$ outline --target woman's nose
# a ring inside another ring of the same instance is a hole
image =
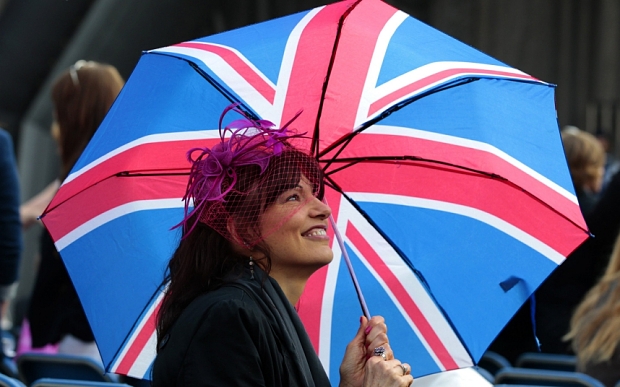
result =
[[[313,200],[312,216],[315,217],[320,217],[321,219],[325,219],[329,217],[332,213],[331,209],[327,204],[315,197]]]

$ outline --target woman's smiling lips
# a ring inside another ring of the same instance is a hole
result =
[[[322,240],[328,240],[329,238],[326,231],[326,226],[320,225],[322,226],[316,226],[305,232],[301,235],[305,238],[315,239]]]

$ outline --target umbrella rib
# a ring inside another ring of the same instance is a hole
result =
[[[375,117],[361,125],[359,128],[335,141],[318,154],[317,158],[325,155],[335,149],[336,147],[341,146],[333,157],[336,158],[355,136],[376,123],[386,118],[393,113],[412,103],[425,97],[445,90],[480,80],[480,77],[469,77],[456,80],[407,99],[399,102],[393,105]],[[330,164],[331,160],[326,162]]]
[[[113,176],[116,177],[132,177],[155,176],[181,176],[185,175],[185,176],[189,175],[190,171],[182,172],[158,172],[152,171],[154,172],[142,171],[134,171],[130,172],[128,171],[124,171],[118,173]]]
[[[335,141],[318,154],[317,158],[324,156],[339,146],[341,147],[332,158],[336,158],[355,136],[371,126],[384,119],[393,113],[414,102],[430,95],[446,90],[483,79],[479,77],[468,77],[455,80],[420,94],[396,103],[375,117],[364,123],[354,131],[346,135]],[[536,83],[532,81],[517,79],[504,80],[506,81],[520,83]],[[332,161],[325,161],[329,165]],[[485,79],[494,79],[492,78],[486,77]]]
[[[86,190],[107,180],[117,176],[117,174],[114,174],[101,179],[94,183],[80,190],[72,195],[68,197],[64,200],[58,203],[56,203],[52,208],[51,204],[44,210],[43,214],[40,215],[39,219],[43,218],[46,214],[60,206]],[[62,184],[59,189],[59,191],[62,187]]]
[[[187,59],[164,53],[158,52],[150,52],[147,54],[154,55],[159,55],[173,58],[184,61],[191,67],[212,86],[218,91],[227,99],[232,103],[236,104],[240,108],[247,114],[251,117],[256,120],[261,119],[230,92],[224,88],[217,82],[208,74],[195,63]]]
[[[189,172],[135,172],[123,171],[112,175],[105,177],[83,189],[70,196],[64,200],[56,204],[52,207],[47,208],[39,218],[42,218],[49,212],[55,209],[66,202],[70,200],[84,191],[109,179],[117,177],[123,178],[124,177],[132,177],[155,176],[176,176],[189,175]]]
[[[380,156],[375,157],[345,158],[335,160],[330,158],[330,163],[337,162],[343,162],[347,164],[331,170],[328,172],[324,170],[325,179],[333,180],[331,176],[338,172],[363,162],[414,161],[444,166],[475,174],[502,181],[502,182],[520,190],[524,193],[537,201],[578,228],[584,231],[586,234],[591,236],[590,232],[556,209],[527,190],[500,175],[454,164],[437,160],[427,159],[414,156]],[[346,196],[339,186],[333,186],[334,189]]]
[[[408,161],[415,161],[436,164],[442,165],[478,174],[492,178],[508,182],[509,180],[499,175],[446,162],[438,160],[428,159],[415,156],[367,156],[369,157],[350,158],[330,159],[329,164],[338,163],[345,163],[347,164],[331,170],[329,172],[325,172],[325,175],[328,176],[362,162]]]
[[[332,51],[326,74],[325,80],[324,80],[318,107],[311,147],[311,154],[318,158],[319,154],[318,143],[320,131],[319,129],[325,97],[335,60],[336,54],[340,39],[344,22],[348,16],[361,1],[362,0],[358,0],[350,6],[340,17]]]
[[[209,83],[217,90],[221,92],[223,96],[236,105],[236,107],[241,109],[244,113],[250,117],[255,120],[259,120],[260,118],[231,93],[227,90],[221,87],[212,77],[199,67],[195,62],[187,61],[191,67]]]

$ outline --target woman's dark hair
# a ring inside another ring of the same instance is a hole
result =
[[[167,287],[157,319],[157,337],[160,342],[187,306],[200,295],[218,288],[241,275],[249,259],[234,251],[232,243],[209,225],[199,221],[200,214],[193,213],[183,227],[183,236],[168,265],[168,270],[161,287]],[[303,176],[311,183],[316,197],[323,198],[323,177],[322,172],[315,160],[310,156],[291,147],[278,155],[270,158],[269,165],[262,175],[258,166],[250,165],[237,168],[237,179],[234,189],[225,198],[225,206],[233,228],[239,224],[250,225],[234,231],[239,239],[255,239],[260,233],[260,217],[269,206],[273,204],[280,194],[297,186]],[[268,247],[262,242],[253,247],[267,257],[262,264],[268,274],[271,266]]]
[[[59,126],[58,141],[62,165],[60,180],[65,179],[97,129],[124,85],[124,81],[114,66],[93,62],[84,62],[81,67],[75,65],[58,77],[53,84],[51,94],[54,110],[55,120]]]

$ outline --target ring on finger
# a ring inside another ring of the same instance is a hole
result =
[[[408,367],[404,364],[400,364],[400,368],[401,367],[403,372],[403,376],[406,375],[407,375],[408,371]]]
[[[377,356],[381,356],[385,362],[387,359],[385,352],[385,348],[383,346],[379,346],[374,349],[374,355]]]

